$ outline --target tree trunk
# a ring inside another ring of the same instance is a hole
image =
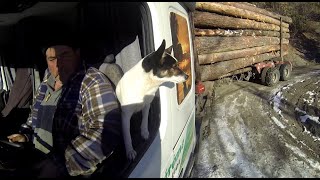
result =
[[[280,45],[268,45],[266,46],[256,47],[238,50],[237,50],[226,52],[215,53],[198,55],[199,64],[210,64],[222,61],[239,58],[248,57],[273,51],[277,51],[280,50]],[[283,47],[283,51],[288,51],[288,45],[284,45]]]
[[[222,3],[208,2],[197,2],[196,5],[196,9],[220,14],[237,17],[238,18],[255,20],[257,21],[269,23],[281,26],[280,25],[281,22],[277,19],[271,18],[273,17],[267,16],[262,14],[247,10],[238,8],[233,6],[221,4]],[[289,26],[289,24],[283,22],[282,25],[283,27],[288,28]]]
[[[244,4],[250,6],[256,7],[256,5],[246,2],[239,2],[237,3]]]
[[[225,5],[228,5],[243,9],[266,15],[280,20],[280,17],[282,17],[282,20],[287,23],[292,23],[292,18],[288,17],[289,16],[284,16],[268,11],[264,9],[259,8],[254,6],[248,5],[242,3],[236,2],[218,2]]]
[[[262,46],[269,45],[279,45],[280,43],[280,38],[275,37],[259,36],[255,37],[251,36],[231,37],[222,37],[218,36],[208,37],[202,37],[196,36],[195,39],[195,44],[199,55],[200,54],[205,54],[221,52],[226,52],[236,50]],[[283,39],[283,44],[288,44],[290,40],[286,39]]]
[[[225,36],[229,37],[236,36],[267,36],[276,37],[280,37],[280,32],[276,31],[272,31],[254,30],[234,30],[216,29],[203,29],[195,28],[195,35],[198,36]],[[283,38],[289,39],[290,38],[290,34],[288,33],[283,33]]]
[[[195,62],[194,61],[195,73],[196,77],[194,78],[196,78],[196,82],[200,81],[200,66],[197,54],[198,54],[197,50],[198,49],[194,48],[194,54],[195,54],[194,58]],[[191,30],[193,47],[195,47],[195,28],[193,23],[191,25],[191,27],[192,25]],[[194,16],[193,12],[192,14],[191,12],[189,15],[191,21],[192,23],[193,22]]]
[[[258,22],[254,20],[250,20],[232,17],[225,16],[223,15],[219,15],[215,13],[203,12],[199,11],[195,11],[194,14],[194,24],[196,28],[221,28],[242,29],[252,29],[263,30],[280,31],[280,26],[268,23]],[[282,33],[283,32],[289,32],[288,28],[283,27]]]
[[[219,62],[211,65],[204,65],[200,66],[201,74],[201,78],[200,76],[201,81],[215,80],[224,75],[230,72],[241,69],[259,62],[262,62],[276,57],[280,57],[280,53],[278,50],[277,52],[265,53],[250,57],[234,59],[232,60]],[[286,54],[286,53],[287,52],[283,53]]]

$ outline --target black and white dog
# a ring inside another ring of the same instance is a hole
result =
[[[148,123],[148,117],[150,105],[155,95],[155,93],[161,84],[165,82],[181,83],[188,79],[188,75],[186,74],[179,68],[177,59],[171,56],[172,47],[165,49],[166,40],[163,40],[159,48],[155,51],[149,54],[138,62],[138,63],[125,73],[116,86],[116,95],[121,105],[122,113],[122,128],[126,152],[127,158],[132,161],[136,156],[135,150],[133,149],[130,131],[130,120],[134,112],[142,111],[141,135],[145,140],[149,138]]]

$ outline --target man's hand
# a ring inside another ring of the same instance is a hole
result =
[[[27,140],[26,136],[25,136],[22,134],[13,134],[9,136],[6,137],[9,139],[9,142],[26,142]]]

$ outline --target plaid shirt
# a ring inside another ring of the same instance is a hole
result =
[[[120,141],[121,123],[120,107],[116,98],[115,93],[109,81],[103,73],[94,68],[90,68],[86,71],[82,70],[75,75],[67,84],[63,86],[61,96],[58,103],[53,122],[52,132],[53,136],[53,152],[59,156],[64,155],[64,160],[68,171],[71,176],[82,175],[91,175],[96,169],[98,164],[102,162],[106,157]],[[46,75],[44,81],[41,83],[34,101],[32,112],[27,124],[35,128],[34,125],[37,120],[37,113],[41,102],[44,98],[46,90],[45,79],[50,76]]]

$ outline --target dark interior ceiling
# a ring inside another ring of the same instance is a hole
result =
[[[39,1],[29,0],[1,0],[0,3],[0,14],[7,13],[16,13],[21,12],[30,7],[31,7],[37,3]]]
[[[45,2],[26,0],[25,1],[19,0],[0,0],[0,27],[3,26],[9,26],[18,22],[19,20],[29,16],[43,16],[61,11],[65,11],[70,8],[74,8],[79,2],[73,1],[75,2]]]

